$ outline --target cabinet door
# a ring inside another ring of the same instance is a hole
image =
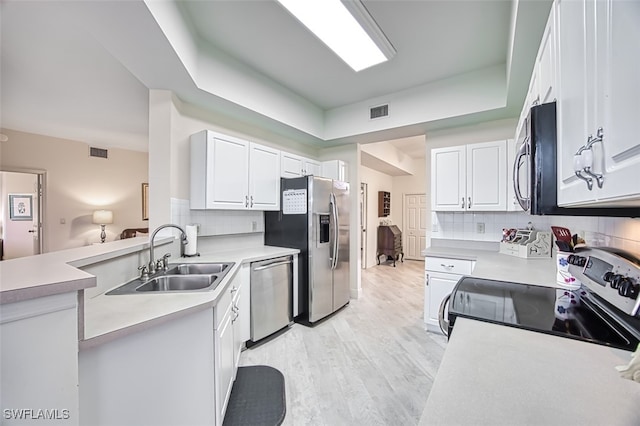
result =
[[[541,43],[536,66],[537,75],[538,95],[539,103],[547,103],[552,102],[556,97],[556,57],[555,34],[555,12],[553,7],[552,7],[543,36]]]
[[[466,208],[466,191],[465,187],[466,183],[465,178],[466,150],[465,146],[452,147],[433,149],[431,152],[431,206],[433,211],[464,211]]]
[[[455,285],[462,275],[454,274],[446,274],[427,271],[425,273],[425,310],[424,319],[426,326],[429,331],[441,332],[438,317],[440,306],[445,297],[451,293]]]
[[[248,205],[249,153],[248,155],[249,143],[241,139],[219,135],[211,135],[208,139],[206,177],[206,200],[207,208],[218,209],[245,209]]]
[[[347,165],[344,161],[340,160],[331,160],[329,161],[325,161],[321,163],[321,176],[327,178],[340,181],[348,181],[348,174]]]
[[[467,169],[466,180],[466,209],[474,211],[506,211],[507,207],[506,199],[507,167],[506,140],[468,145],[466,156]]]
[[[306,175],[321,176],[322,174],[322,167],[320,162],[314,160],[308,159],[304,159],[303,168],[303,174]]]
[[[629,199],[635,199],[635,205],[640,205],[640,185],[637,172],[640,168],[640,141],[637,128],[640,112],[640,1],[619,1],[607,0],[596,2],[598,52],[604,53],[597,58],[598,76],[596,87],[598,91],[596,103],[599,107],[596,123],[589,132],[596,134],[598,126],[603,128],[603,142],[594,145],[594,159],[598,161],[598,154],[603,155],[604,181],[601,189],[594,185],[598,202]]]
[[[216,355],[218,359],[216,365],[216,382],[217,386],[216,399],[217,400],[216,415],[217,423],[221,425],[230,395],[232,388],[235,371],[235,363],[234,338],[232,320],[234,313],[230,309],[223,319],[221,327],[216,331],[217,335],[216,341],[217,345]]]
[[[250,164],[249,171],[249,208],[256,210],[279,210],[280,204],[280,151],[275,149],[252,143],[251,142],[249,153]]]
[[[574,171],[573,160],[577,151],[586,144],[589,131],[589,110],[594,103],[587,98],[591,85],[593,68],[587,53],[589,49],[593,49],[593,13],[592,0],[557,0],[556,5],[557,20],[558,74],[557,134],[558,172],[558,205],[565,206],[595,199],[594,191],[589,191],[585,182],[577,177]]]
[[[281,177],[287,178],[298,177],[303,176],[303,165],[304,159],[300,156],[291,153],[281,152]]]

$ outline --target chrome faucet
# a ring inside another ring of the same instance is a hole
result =
[[[150,238],[149,258],[148,271],[151,275],[156,272],[157,266],[154,260],[154,240],[157,233],[161,230],[165,228],[172,227],[180,230],[181,234],[180,238],[181,242],[180,247],[180,256],[183,257],[184,255],[184,247],[188,242],[186,234],[184,230],[180,226],[173,224],[166,224],[160,226],[153,231]]]

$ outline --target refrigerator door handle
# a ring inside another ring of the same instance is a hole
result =
[[[334,231],[333,236],[333,240],[332,249],[333,247],[331,269],[335,270],[337,266],[339,257],[339,243],[338,245],[339,227],[338,216],[336,199],[335,198],[335,194],[331,193],[330,198],[331,214],[333,217]]]

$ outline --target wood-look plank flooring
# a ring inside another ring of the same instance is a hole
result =
[[[286,332],[272,340],[242,352],[239,365],[268,365],[280,370],[285,376],[287,412],[283,425],[416,425],[420,419],[446,344],[446,337],[425,332],[423,320],[424,282],[424,261],[404,261],[395,267],[385,264],[362,271],[362,298],[351,301],[347,307],[329,319],[311,328],[296,323]]]

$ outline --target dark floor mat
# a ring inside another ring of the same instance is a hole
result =
[[[268,366],[247,366],[238,368],[236,379],[233,386],[225,416],[223,426],[250,425],[273,426],[283,424],[286,412],[285,386],[284,377],[280,371]]]

